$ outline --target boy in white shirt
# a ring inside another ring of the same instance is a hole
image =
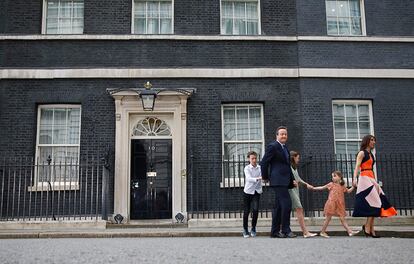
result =
[[[245,179],[245,183],[243,197],[244,203],[243,226],[243,238],[248,238],[249,236],[256,237],[256,227],[258,216],[258,214],[260,195],[262,192],[262,181],[260,165],[257,164],[257,152],[251,151],[246,155],[249,160],[250,164],[244,168]],[[252,225],[250,234],[248,231],[248,219],[250,212],[250,208],[252,211]]]

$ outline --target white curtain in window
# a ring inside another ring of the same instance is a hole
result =
[[[147,34],[158,34],[159,32],[159,2],[147,2],[147,15],[148,17],[147,22],[148,20],[147,29]]]
[[[134,32],[138,34],[145,34],[146,32],[146,2],[138,1],[136,1],[135,4],[135,10],[134,14],[135,20],[134,27]]]
[[[246,5],[246,15],[247,27],[246,32],[247,30],[247,35],[257,35],[258,33],[258,8],[257,3],[253,2],[247,2]]]
[[[160,2],[160,34],[171,34],[172,32],[172,6],[171,2]]]
[[[231,2],[223,1],[222,4],[222,32],[225,34],[233,34],[233,3]]]
[[[245,3],[243,2],[234,2],[234,25],[233,34],[238,35],[246,35],[245,13]]]

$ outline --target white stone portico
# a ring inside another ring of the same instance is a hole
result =
[[[114,183],[114,215],[121,214],[124,218],[123,224],[130,221],[130,178],[131,156],[131,139],[146,139],[155,138],[155,136],[138,137],[132,135],[132,129],[139,121],[148,117],[153,117],[164,121],[171,128],[171,136],[167,137],[172,140],[172,211],[171,220],[178,213],[182,213],[187,218],[186,189],[187,191],[186,180],[187,173],[186,154],[186,133],[187,111],[187,100],[191,94],[189,95],[174,91],[165,91],[158,94],[155,103],[154,111],[144,111],[141,100],[138,95],[135,89],[121,89],[118,91],[115,89],[108,89],[115,101],[115,113],[116,117],[115,132],[115,160]]]

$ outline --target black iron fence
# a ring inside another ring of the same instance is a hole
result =
[[[72,160],[61,162],[53,162],[50,157],[44,162],[35,162],[31,159],[22,157],[4,158],[0,161],[0,221],[27,220],[27,221],[38,220],[90,220],[107,219],[108,211],[108,164],[106,160],[97,157],[85,159],[79,162]]]
[[[189,218],[237,218],[242,217],[242,208],[244,180],[243,168],[248,164],[244,156],[215,162],[200,160],[192,157],[189,164],[188,191]],[[400,216],[413,216],[414,206],[414,153],[404,154],[378,154],[375,169],[377,180],[382,187],[388,199],[396,208]],[[314,155],[303,157],[298,170],[303,180],[315,186],[325,185],[331,181],[331,173],[335,170],[342,171],[347,186],[352,186],[352,177],[356,160],[356,155]],[[309,191],[303,184],[300,188],[301,200],[306,216],[323,216],[323,209],[328,195],[328,191]],[[271,217],[274,195],[270,187],[264,185],[264,191],[261,197],[259,217]],[[346,194],[346,203],[348,214],[352,215],[355,193]]]

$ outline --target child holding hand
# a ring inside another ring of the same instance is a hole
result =
[[[350,193],[354,190],[354,186],[348,189],[348,188],[344,186],[345,182],[344,182],[342,173],[339,171],[333,171],[332,174],[332,182],[329,183],[323,186],[316,187],[310,186],[310,189],[315,190],[323,190],[327,189],[329,191],[329,195],[328,199],[325,204],[324,210],[325,220],[321,231],[319,235],[326,238],[330,238],[326,232],[327,227],[333,215],[334,216],[338,216],[342,224],[350,237],[360,232],[351,230],[347,223],[345,219],[346,214],[345,209],[345,204],[344,193]]]

